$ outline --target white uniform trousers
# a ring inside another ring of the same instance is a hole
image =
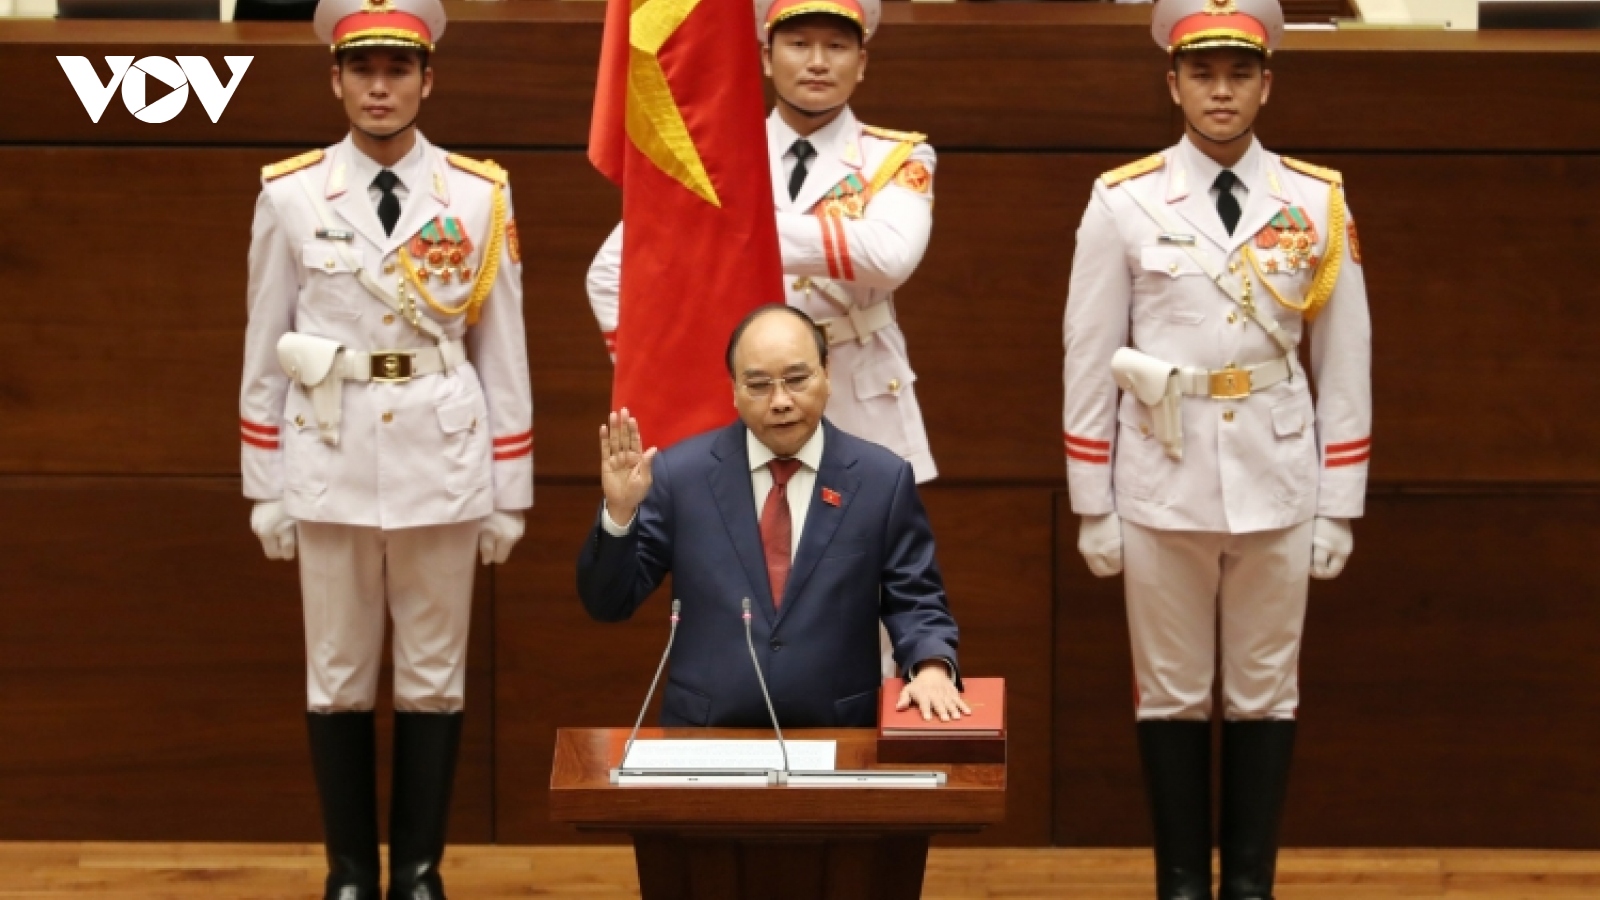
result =
[[[1220,668],[1226,720],[1293,719],[1298,705],[1298,661],[1306,609],[1313,522],[1309,521],[1288,528],[1241,534],[1153,529],[1123,521],[1126,602],[1136,682],[1138,720],[1205,720],[1211,718],[1214,677]]]
[[[399,711],[445,713],[463,709],[468,638],[480,523],[476,521],[393,530],[301,521],[297,527],[306,639],[308,709],[314,712],[367,711],[375,706],[386,618],[393,618],[394,706]]]

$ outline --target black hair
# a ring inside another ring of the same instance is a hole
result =
[[[377,49],[406,52],[411,54],[417,59],[419,72],[426,70],[430,63],[430,53],[427,49],[419,47],[368,46],[370,47],[348,47],[335,51],[335,65],[342,69],[345,65],[349,55],[355,52]]]
[[[783,312],[792,315],[806,324],[814,340],[820,362],[825,367],[828,362],[828,343],[825,333],[807,313],[802,310],[782,304],[770,303],[758,307],[750,312],[737,324],[730,337],[725,354],[725,362],[730,377],[734,377],[734,354],[737,346],[748,327],[757,319],[769,313]]]
[[[1267,67],[1267,55],[1262,51],[1240,47],[1232,48],[1202,48],[1190,50],[1179,50],[1171,54],[1171,69],[1173,73],[1179,74],[1179,62],[1185,55],[1190,53],[1205,52],[1211,49],[1238,49],[1249,53],[1257,59],[1264,71]]]
[[[854,20],[844,16],[829,12],[818,12],[805,13],[785,19],[769,29],[769,39],[787,27],[796,26],[804,22],[810,21],[815,22],[824,18],[847,24],[855,35],[859,46],[865,46],[865,35],[862,25]]]

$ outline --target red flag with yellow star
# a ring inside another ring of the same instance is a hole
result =
[[[624,231],[613,407],[627,406],[639,420],[646,445],[663,446],[730,421],[734,414],[723,354],[731,329],[757,305],[785,302],[768,163],[764,105],[753,6],[750,0],[609,0],[588,156],[598,170],[623,188]]]

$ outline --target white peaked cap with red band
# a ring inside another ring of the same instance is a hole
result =
[[[855,23],[861,30],[864,43],[876,33],[881,17],[881,0],[756,0],[756,14],[758,38],[762,44],[768,43],[771,30],[783,22],[800,16],[818,14],[839,16]]]
[[[1158,45],[1173,53],[1195,50],[1226,48],[1245,49],[1269,55],[1280,41],[1284,30],[1284,19],[1279,0],[1158,0],[1153,11],[1152,35]]]
[[[317,36],[335,51],[364,47],[395,47],[421,49],[431,52],[446,29],[447,19],[441,0],[318,0],[313,25]]]

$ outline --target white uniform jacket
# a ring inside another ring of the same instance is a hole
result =
[[[864,127],[847,107],[837,119],[808,137],[816,152],[800,192],[792,201],[787,188],[794,161],[783,159],[798,137],[775,112],[768,119],[769,154],[787,302],[807,312],[830,331],[830,356],[834,388],[826,413],[840,429],[884,446],[911,462],[918,483],[937,476],[914,386],[916,380],[893,306],[893,293],[912,276],[926,249],[932,226],[934,151],[920,136]],[[588,291],[592,308],[610,348],[618,320],[622,234],[620,224],[601,248],[589,270]],[[883,185],[874,192],[867,188],[876,181]]]
[[[1331,296],[1313,322],[1274,299],[1262,277],[1289,303],[1301,303],[1329,241],[1330,188],[1338,173],[1313,178],[1255,144],[1233,170],[1247,189],[1240,221],[1231,237],[1223,226],[1210,187],[1220,168],[1185,140],[1121,180],[1112,172],[1097,181],[1079,230],[1064,324],[1064,444],[1073,512],[1086,516],[1115,512],[1128,521],[1156,529],[1244,533],[1287,527],[1315,517],[1354,517],[1362,515],[1371,438],[1369,313],[1353,216],[1345,224],[1341,263]],[[1250,277],[1255,305],[1297,343],[1308,328],[1315,398],[1298,358],[1291,358],[1293,377],[1234,401],[1187,395],[1181,402],[1184,454],[1181,461],[1169,457],[1155,436],[1151,410],[1130,393],[1119,398],[1110,363],[1114,351],[1127,345],[1174,366],[1214,370],[1259,364],[1284,355],[1278,344],[1214,283],[1185,247],[1192,246],[1236,293]],[[1240,251],[1248,244],[1264,274],[1256,276]],[[1134,195],[1144,198],[1166,221],[1158,223]]]
[[[418,136],[416,149],[393,168],[407,190],[394,234],[385,236],[367,183],[379,169],[347,140],[327,149],[320,160],[268,166],[255,211],[249,260],[248,321],[241,395],[243,493],[254,500],[283,500],[287,514],[299,520],[394,529],[461,522],[532,505],[532,404],[522,311],[521,266],[508,185],[497,169],[450,156]],[[467,274],[444,283],[436,276],[425,285],[441,307],[458,307],[470,293],[490,246],[494,193],[503,191],[506,229],[496,271],[478,322],[469,329],[463,315],[443,316],[418,299],[418,311],[439,323],[448,339],[465,342],[468,361],[446,373],[423,375],[405,383],[344,382],[338,446],[321,441],[308,391],[285,376],[276,350],[280,337],[291,331],[333,340],[352,351],[411,350],[438,346],[361,284],[356,271],[364,268],[381,288],[394,293],[404,272],[397,255],[422,236],[454,238],[458,250],[471,243],[460,266]]]

